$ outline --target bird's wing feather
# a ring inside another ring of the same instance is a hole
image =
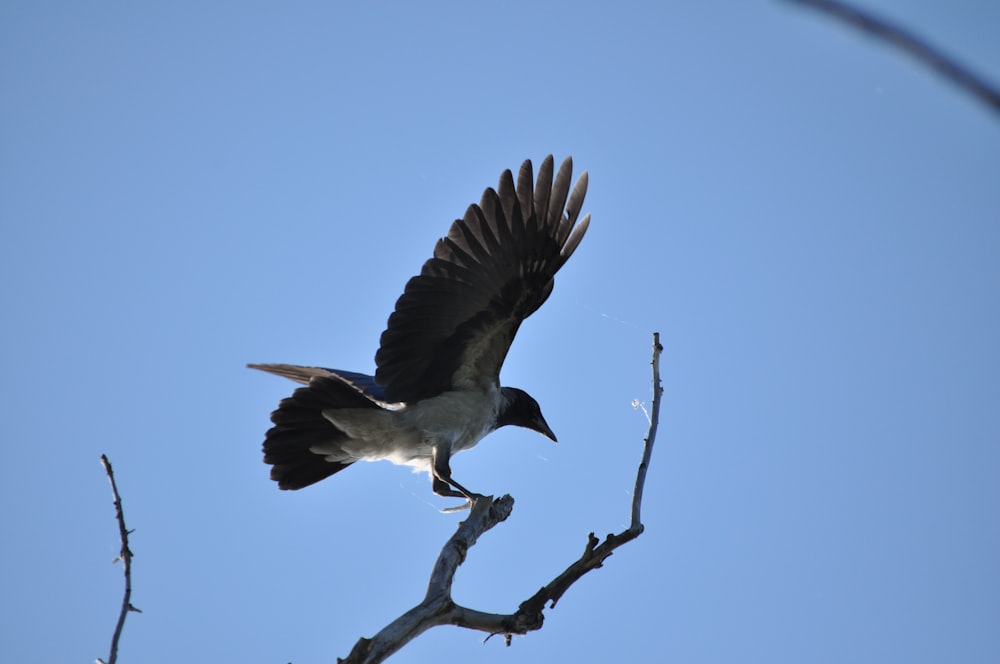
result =
[[[519,172],[516,187],[510,170],[502,173],[497,190],[486,189],[479,204],[470,205],[464,217],[454,222],[447,236],[438,241],[432,258],[425,263],[419,275],[409,280],[381,337],[375,379],[389,401],[417,401],[457,387],[476,387],[496,382],[508,349],[522,321],[536,311],[551,293],[554,275],[574,252],[589,224],[589,214],[577,223],[587,186],[587,173],[582,174],[571,192],[572,160],[567,157],[553,180],[553,161],[551,155],[542,162],[534,187],[531,161],[525,161]]]
[[[371,399],[386,405],[385,393],[383,388],[377,384],[373,376],[355,372],[319,367],[304,366],[285,364],[247,364],[248,367],[260,370],[284,377],[305,385],[309,384],[312,378],[316,377],[329,378],[337,378],[353,387],[360,392]]]

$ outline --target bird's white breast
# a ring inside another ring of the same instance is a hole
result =
[[[452,453],[471,448],[493,430],[500,405],[500,392],[496,386],[481,390],[464,390],[447,392],[394,410],[346,409],[324,411],[324,416],[347,435],[351,440],[340,444],[340,448],[354,459],[372,461],[385,459],[399,465],[406,465],[425,470],[429,468],[433,445],[440,444],[450,446]]]
[[[500,401],[499,390],[493,387],[487,390],[466,390],[446,392],[408,407],[402,414],[404,420],[410,426],[422,432],[429,441],[449,441],[454,452],[471,448],[493,429],[499,409]]]

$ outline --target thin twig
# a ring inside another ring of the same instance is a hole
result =
[[[1000,92],[981,78],[920,38],[905,30],[875,16],[868,12],[836,0],[786,0],[822,11],[848,24],[881,40],[891,44],[915,57],[944,77],[979,99],[996,113],[1000,113]]]
[[[131,560],[133,555],[129,547],[128,540],[129,532],[126,527],[123,514],[122,503],[115,480],[111,464],[106,455],[102,454],[100,459],[109,479],[114,499],[114,503],[121,541],[121,550],[119,555],[113,562],[122,561],[124,569],[125,587],[122,606],[113,635],[107,664],[115,664],[117,658],[118,646],[127,614],[131,611],[142,613],[139,609],[131,605]],[[98,659],[97,664],[105,664],[104,660]]]
[[[652,368],[652,386],[653,392],[651,412],[648,416],[649,428],[645,442],[643,456],[637,474],[633,498],[631,521],[630,529],[637,529],[641,532],[642,527],[640,515],[642,497],[646,476],[652,453],[658,426],[662,389],[659,371],[659,359],[663,348],[660,342],[658,331],[653,333]]]

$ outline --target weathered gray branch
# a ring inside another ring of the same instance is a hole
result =
[[[112,489],[121,544],[120,554],[113,562],[122,561],[124,569],[125,589],[121,608],[114,631],[110,648],[107,664],[116,664],[119,641],[122,633],[126,617],[129,612],[142,612],[131,604],[131,562],[133,555],[129,547],[128,538],[130,532],[126,528],[121,500],[114,476],[111,464],[107,456],[102,454],[100,459],[107,475]],[[97,658],[97,664],[105,664],[104,660]]]
[[[837,0],[786,0],[822,11],[854,27],[894,46],[908,53],[944,77],[979,99],[996,113],[1000,113],[1000,92],[978,76],[917,36],[870,13]]]
[[[618,534],[609,534],[603,542],[590,533],[587,544],[581,557],[529,599],[525,600],[514,614],[498,614],[483,612],[460,606],[451,599],[451,589],[455,574],[471,548],[482,534],[507,518],[511,513],[514,500],[508,495],[495,500],[491,497],[480,497],[473,501],[469,516],[445,545],[433,568],[425,597],[421,603],[395,620],[370,639],[360,638],[346,659],[337,659],[343,664],[375,664],[383,661],[421,633],[437,625],[449,624],[485,632],[491,635],[503,634],[509,646],[512,634],[524,634],[542,627],[544,619],[543,611],[548,602],[552,608],[570,586],[591,570],[599,568],[615,549],[639,536],[643,530],[640,515],[642,495],[657,429],[662,391],[659,372],[659,358],[662,350],[658,333],[654,333],[652,355],[653,395],[649,428],[634,488],[630,527]]]
[[[339,661],[347,663],[371,663],[383,661],[421,633],[436,625],[455,624],[472,627],[472,623],[482,623],[484,614],[469,611],[455,604],[451,599],[451,587],[454,576],[469,550],[483,533],[508,517],[513,507],[513,499],[508,495],[495,500],[491,497],[482,496],[473,501],[468,518],[460,524],[458,529],[444,546],[433,568],[424,600],[384,628],[372,639],[360,638],[347,658]],[[466,618],[470,624],[463,624]]]

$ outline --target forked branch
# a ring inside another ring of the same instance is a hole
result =
[[[590,571],[600,567],[615,549],[642,534],[641,505],[643,490],[657,430],[662,392],[659,370],[659,360],[662,349],[658,333],[653,333],[652,370],[653,393],[649,427],[633,493],[630,527],[618,534],[609,534],[602,542],[590,532],[583,554],[560,574],[519,606],[513,614],[497,614],[478,611],[457,605],[451,598],[451,589],[455,574],[479,536],[507,518],[513,507],[513,500],[509,495],[500,498],[480,497],[473,501],[469,517],[459,525],[457,532],[446,543],[433,568],[427,592],[422,602],[395,620],[370,639],[361,637],[346,659],[337,659],[343,664],[374,664],[383,661],[424,631],[438,625],[449,624],[485,632],[491,635],[504,634],[508,646],[512,635],[525,633],[542,628],[546,603],[552,609],[570,586]]]

